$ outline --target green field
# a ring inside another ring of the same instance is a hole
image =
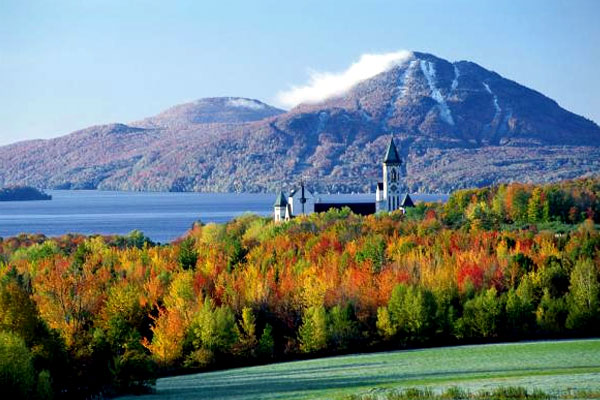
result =
[[[284,363],[159,379],[156,386],[156,394],[129,398],[134,399],[337,399],[353,394],[370,393],[387,388],[426,387],[439,391],[454,385],[469,390],[490,389],[499,386],[518,386],[541,389],[547,392],[565,391],[571,389],[600,391],[600,339],[586,340],[554,341],[465,346],[354,355]]]

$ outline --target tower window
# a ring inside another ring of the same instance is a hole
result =
[[[397,174],[395,169],[392,169],[391,174],[391,181],[394,182],[395,182],[397,178]]]

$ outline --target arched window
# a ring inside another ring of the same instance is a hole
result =
[[[392,169],[391,174],[391,182],[396,182],[397,176],[396,170],[394,169]]]

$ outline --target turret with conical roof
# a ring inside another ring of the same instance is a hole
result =
[[[408,193],[406,193],[401,201],[400,206],[404,209],[411,207],[415,207],[415,205],[412,199]]]
[[[274,202],[274,207],[284,207],[288,204],[284,194],[282,191],[279,191],[277,195],[275,203]]]
[[[285,220],[286,216],[286,211],[288,207],[288,202],[286,199],[285,194],[280,190],[277,195],[276,199],[274,203],[274,220],[277,222]]]

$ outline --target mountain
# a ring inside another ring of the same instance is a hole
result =
[[[284,113],[285,111],[268,105],[257,100],[245,98],[231,97],[219,97],[215,98],[205,98],[196,101],[175,106],[153,117],[148,118],[133,124],[134,125],[147,128],[168,128],[185,127],[190,125],[212,123],[241,123],[261,120],[266,118]]]
[[[393,132],[405,132],[414,136],[440,140],[465,146],[534,144],[551,145],[565,145],[589,144],[589,139],[598,139],[599,128],[595,123],[560,108],[556,102],[539,93],[506,79],[471,62],[463,61],[452,63],[428,54],[413,52],[413,57],[402,64],[369,80],[361,82],[345,95],[311,107],[301,107],[302,112],[322,109],[342,108],[354,113],[363,112],[365,119],[372,119],[379,125],[381,130]]]
[[[370,191],[380,177],[381,159],[390,135],[394,136],[405,161],[406,189],[413,191],[446,192],[454,189],[509,181],[544,182],[600,173],[600,128],[593,122],[566,110],[547,97],[471,62],[461,61],[452,63],[429,54],[415,52],[403,62],[380,74],[359,83],[345,93],[316,104],[302,104],[287,112],[252,99],[238,98],[211,98],[176,106],[156,116],[128,124],[114,124],[92,127],[55,139],[23,142],[0,147],[0,185],[16,184],[50,188],[197,191],[270,191],[296,183],[302,175],[317,191]]]

